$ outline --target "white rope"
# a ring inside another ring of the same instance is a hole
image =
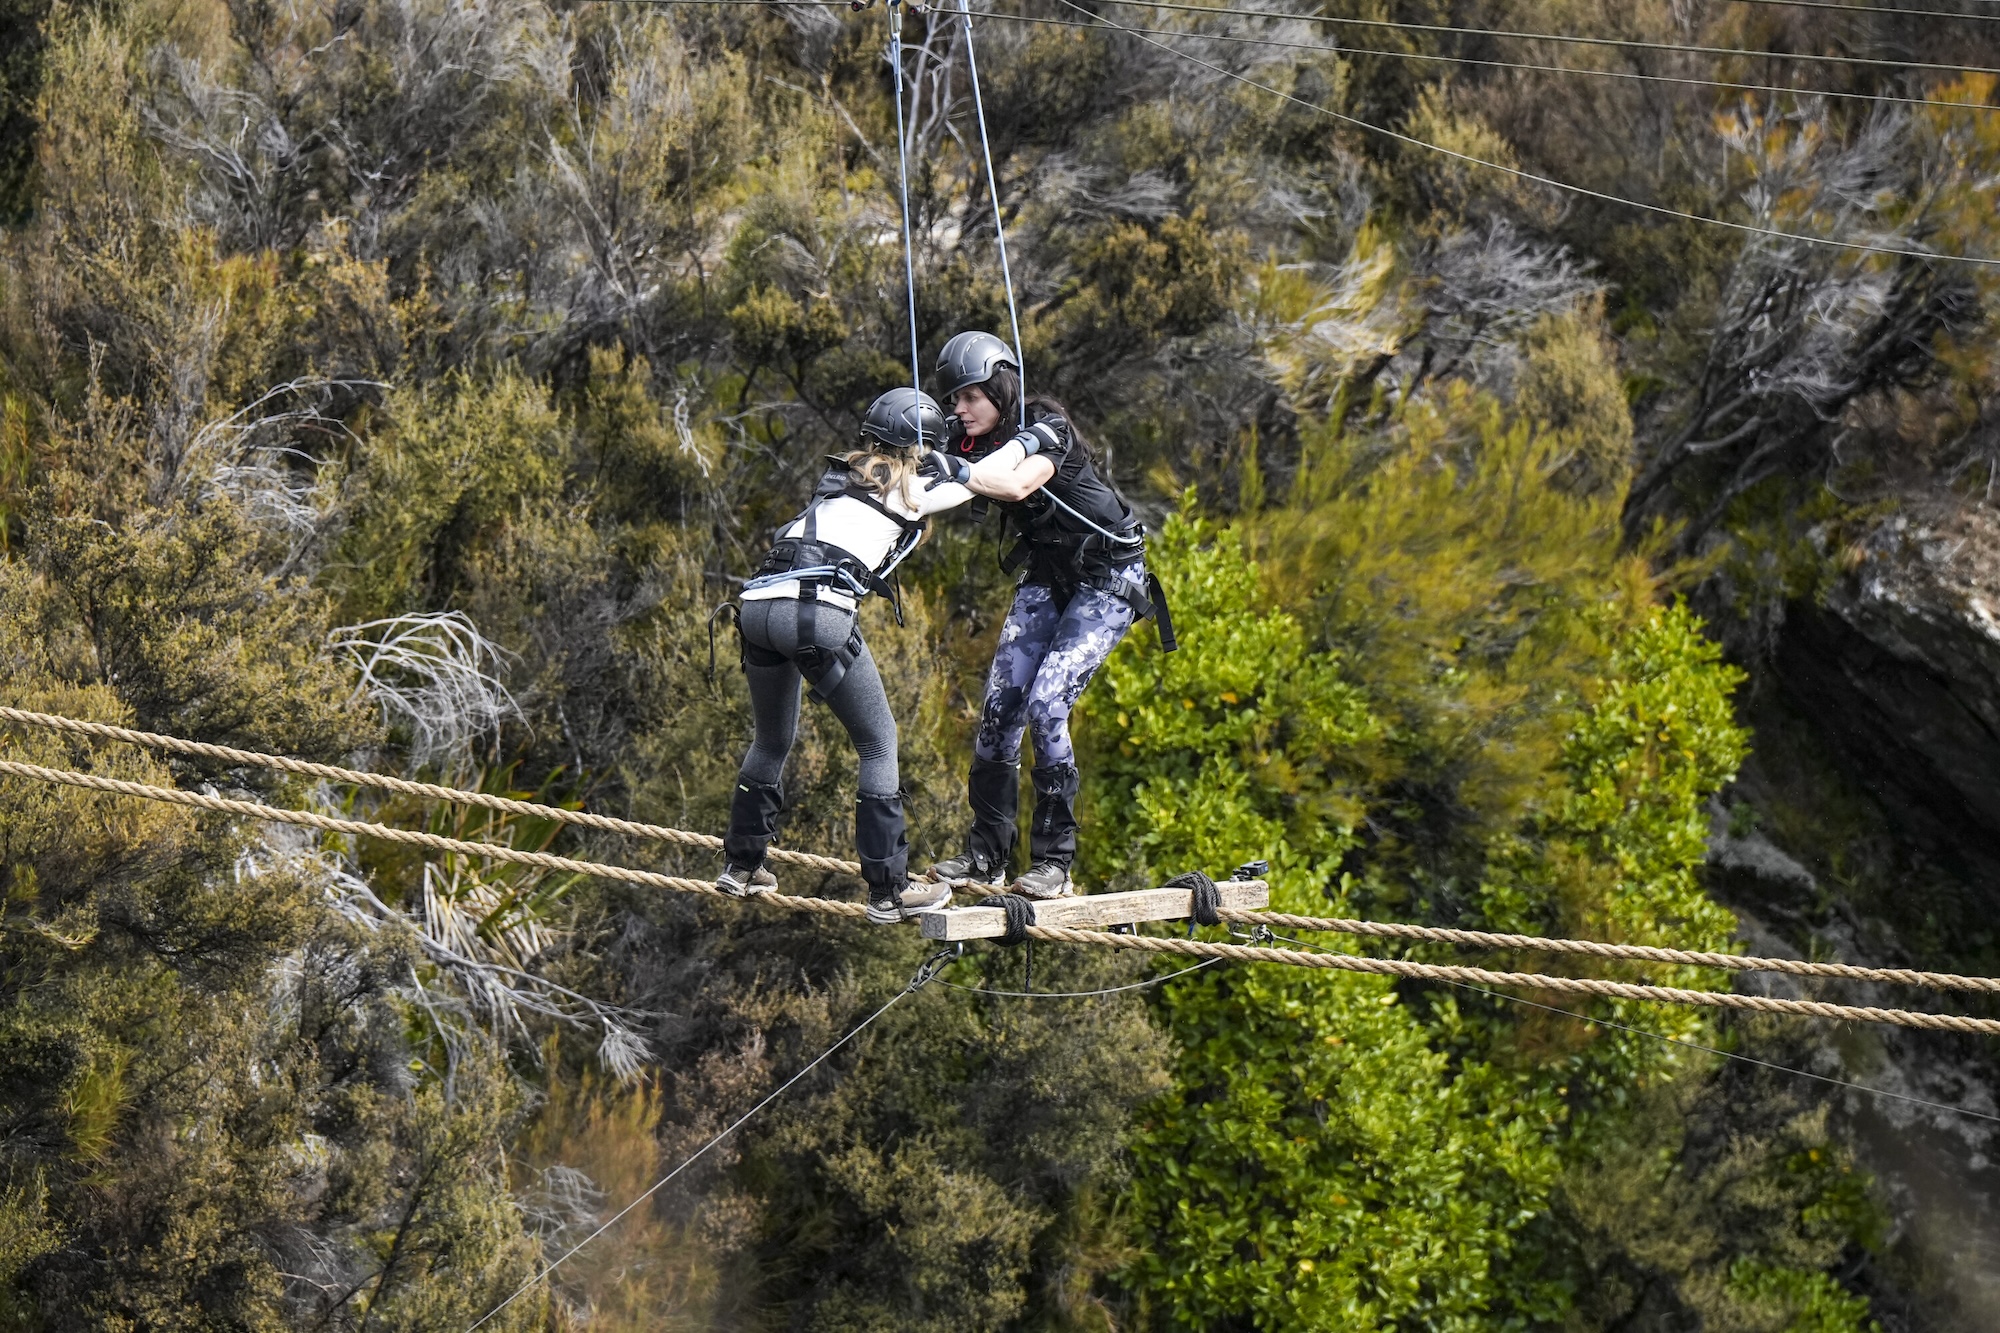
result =
[[[884,11],[890,34],[890,59],[895,72],[895,94],[899,157],[899,189],[906,278],[906,289],[913,393],[922,395],[915,297],[913,247],[907,179],[908,175],[907,137],[905,129],[900,0],[890,0]]]
[[[995,226],[997,248],[1002,271],[1019,382],[1018,409],[1021,429],[1027,428],[1025,362],[1014,287],[1011,276],[1000,197],[1000,186],[993,164],[976,57],[973,23],[968,0],[958,0],[965,31],[969,79],[974,101],[977,125]]]

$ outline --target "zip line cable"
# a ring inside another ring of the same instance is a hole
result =
[[[908,191],[908,142],[904,124],[903,99],[903,74],[900,0],[889,0],[884,12],[890,35],[890,57],[895,73],[894,78],[899,157],[899,188],[906,281],[906,299],[908,315],[913,393],[921,397],[920,351],[918,342],[913,252]]]
[[[1704,223],[1745,233],[1840,249],[1931,261],[1951,261],[1987,267],[2000,267],[2000,259],[1988,258],[1840,240],[1689,213],[1677,209],[1618,196],[1460,152],[1321,105],[1183,51],[1150,36],[1091,13],[1071,0],[1058,0],[1068,8],[1099,20],[1099,25],[1135,37],[1174,56],[1327,117],[1411,146],[1527,181],[1605,202],[1684,221]],[[1162,4],[1161,8],[1197,8]]]
[[[1462,983],[1448,983],[1460,989],[1561,1015],[1591,1024],[1648,1037],[1658,1041],[1716,1055],[1731,1060],[1866,1093],[1876,1097],[1901,1101],[1970,1118],[2000,1123],[2000,1115],[1934,1101],[1776,1063],[1597,1017]]]
[[[1765,51],[1574,34],[1479,28],[1267,10],[1240,9],[1184,3],[1173,0],[1102,0],[1103,3],[1222,17],[1263,18],[1295,22],[1320,23],[1402,31],[1600,46],[1720,56],[1770,59],[1888,69],[2000,75],[2000,68],[1853,56]]]
[[[1331,44],[1296,42],[1276,38],[1218,33],[1193,29],[1130,28],[1126,31],[1158,36],[1198,37],[1204,40],[1269,46],[1344,56],[1367,56],[1543,73],[1573,75],[1778,94],[1929,107],[1960,111],[1991,112],[2000,109],[1986,104],[1879,93],[1868,93],[1645,73],[1636,71],[1540,64]],[[1026,24],[1088,28],[1102,26],[1084,21],[985,11],[981,19]]]
[[[1332,953],[1030,925],[1026,938],[1119,949],[1438,981],[1455,981],[1604,997],[1767,1012],[1987,1035],[2000,1035],[2000,1019],[1836,1004],[1533,973],[1506,972]],[[723,896],[714,883],[353,820],[0,759],[0,774],[398,843],[552,869],[669,890]],[[755,898],[772,906],[852,918],[867,914],[862,903],[768,893]]]
[[[473,1333],[524,1294],[549,1277],[555,1270],[650,1198],[711,1149],[735,1132],[897,1004],[935,979],[939,957],[935,956],[921,967],[905,987],[732,1123],[709,1140],[610,1218],[553,1261],[467,1328],[467,1333]]]
[[[1743,233],[1835,249],[1936,262],[1953,262],[1985,267],[2000,267],[2000,259],[1843,240],[1695,214],[1586,187],[1457,151],[1310,101],[1170,46],[1145,32],[1097,16],[1069,0],[1059,2],[1094,22],[1083,26],[1095,26],[1131,35],[1176,57],[1329,118],[1416,148],[1574,195],[1682,221],[1706,224]],[[1163,0],[1108,0],[1112,3],[1146,4],[1156,8],[1224,15],[1300,19],[1312,17],[1266,11],[1240,11],[1167,3]],[[625,0],[634,4],[715,3],[719,0]],[[781,3],[785,0],[753,0],[757,3]],[[1706,48],[1670,48],[1699,51]],[[1757,54],[1727,51],[1731,54]]]
[[[1025,355],[1022,345],[1014,286],[1012,282],[1000,198],[999,180],[994,170],[976,58],[974,29],[968,0],[959,0],[959,8],[964,26],[969,76],[983,161],[987,178],[996,233],[996,241],[1008,306],[1013,349],[1019,368],[1020,387],[1017,396],[1021,428],[1026,429],[1027,383],[1025,373]]]
[[[1763,971],[1857,982],[2000,993],[2000,979],[1913,970],[1863,967],[1853,965],[1371,921],[1223,908],[1218,912],[1223,921],[1272,928],[1443,943],[1470,949],[1578,954],[1610,959],[1747,971]],[[486,793],[424,783],[37,712],[0,706],[0,721],[142,746],[241,765],[263,767],[448,802],[706,848],[720,848],[721,839],[709,835],[510,799]],[[543,864],[547,859],[488,842],[447,840],[446,850],[524,859],[525,864]],[[611,878],[632,877],[631,882],[677,890],[712,891],[706,881],[622,870]],[[805,853],[773,849],[766,855],[821,870],[855,873],[854,864]],[[823,898],[796,899],[839,914],[856,914],[862,909]],[[580,874],[616,868],[573,860],[558,868],[586,867]],[[172,789],[141,786],[138,795],[168,791],[170,801],[188,794]],[[277,807],[241,802],[261,817]],[[328,817],[307,814],[301,821],[285,820],[280,812],[280,822],[320,822]],[[411,834],[414,838],[438,845],[433,834]],[[365,832],[383,827],[346,820]]]
[[[1984,113],[2000,109],[1987,104],[1881,93],[1869,93],[1585,67],[1554,65],[1476,57],[1331,44],[1294,42],[1278,39],[1190,30],[1129,27],[1127,31],[1162,36],[1197,36],[1210,40],[1262,45],[1348,56],[1366,56],[1493,69],[1567,75],[1911,106]],[[615,3],[649,7],[753,6],[797,8],[838,8],[824,0],[587,0],[592,3]],[[1075,20],[981,11],[975,17],[1014,23],[1087,28],[1104,25]],[[1198,7],[1202,13],[1226,17],[1238,11]],[[1730,0],[1735,3],[1792,3],[1796,0]],[[1003,244],[1002,264],[1007,265]]]

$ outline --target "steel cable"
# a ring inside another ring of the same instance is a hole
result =
[[[1107,29],[1131,35],[1178,58],[1337,121],[1415,147],[1529,182],[1660,216],[1726,228],[1743,233],[1844,250],[1923,260],[1927,262],[1950,261],[1986,267],[2000,267],[2000,259],[1977,257],[1840,240],[1699,215],[1661,205],[1647,203],[1573,184],[1454,150],[1318,104],[1180,50],[1156,38],[1093,14],[1071,0],[1059,0],[1063,5],[1098,22]],[[1164,8],[1187,8],[1162,4]]]

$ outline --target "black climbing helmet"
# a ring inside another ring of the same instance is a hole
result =
[[[906,451],[941,447],[946,439],[946,427],[943,412],[930,396],[908,388],[895,388],[881,395],[870,405],[862,420],[860,431],[865,443]]]
[[[987,382],[999,367],[1004,366],[1020,372],[1019,359],[1008,344],[993,334],[979,331],[966,331],[954,336],[942,348],[937,361],[935,387],[940,398],[948,398],[962,388]]]

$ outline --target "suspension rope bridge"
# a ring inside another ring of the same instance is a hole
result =
[[[1293,948],[1120,933],[1031,921],[1020,934],[1029,939],[1118,950],[1398,977],[1413,980],[1540,990],[1563,994],[1679,1004],[2000,1036],[2000,1020],[1527,972],[1515,972]],[[226,797],[0,758],[0,776],[143,800],[574,874],[673,892],[725,896],[709,881]],[[1254,911],[1220,906],[1217,919],[1243,925],[1424,941],[1472,948],[1582,955],[1605,959],[1990,993],[2000,992],[2000,980],[1931,972],[1715,953]],[[469,791],[198,742],[29,710],[0,707],[0,721],[337,781],[674,843],[709,848],[719,841],[700,834]],[[773,893],[750,900],[786,910],[850,919],[866,916],[863,904],[832,898]],[[1137,920],[1185,920],[1197,913],[1191,890]],[[1115,898],[1165,896],[1157,889],[1142,895],[1101,895],[1049,905],[1061,916],[1093,901],[1109,908]],[[919,920],[944,926],[953,914],[992,913],[987,907],[928,914]],[[844,868],[851,863],[794,853],[813,869]]]

